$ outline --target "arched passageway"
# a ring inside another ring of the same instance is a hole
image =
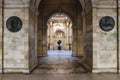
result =
[[[119,29],[117,25],[118,23],[119,25],[119,21],[117,21],[119,16],[118,14],[119,10],[118,6],[116,4],[120,5],[119,4],[119,2],[111,0],[110,1],[96,0],[64,0],[66,1],[60,0],[56,1],[50,0],[50,2],[46,0],[40,2],[42,3],[40,4],[38,9],[40,14],[44,14],[40,17],[43,19],[44,19],[42,23],[45,28],[44,22],[46,22],[46,21],[51,14],[57,13],[62,10],[63,13],[65,13],[70,16],[73,22],[72,30],[73,36],[72,40],[74,42],[72,46],[73,56],[83,56],[83,61],[90,70],[95,73],[104,72],[119,72],[119,34]],[[112,17],[115,22],[116,22],[113,29],[109,31],[105,31],[101,29],[99,24],[101,19],[102,18],[106,16]],[[45,5],[49,6],[48,8],[46,7],[45,6]],[[59,6],[63,5],[62,6],[62,7]],[[106,46],[109,45],[111,46]],[[41,4],[42,6],[40,6]],[[40,21],[42,21],[41,19]],[[111,40],[112,38],[112,42]],[[43,2],[43,5],[42,4]],[[111,13],[113,14],[110,14]],[[44,48],[45,50],[45,47]]]
[[[38,40],[39,40],[38,43],[38,55],[41,56],[47,55],[47,38],[46,40],[47,36],[47,28],[49,28],[46,23],[50,16],[56,13],[63,13],[67,14],[70,18],[72,22],[72,30],[70,34],[71,34],[70,37],[72,37],[72,40],[71,39],[70,42],[72,41],[72,44],[72,45],[68,43],[68,44],[72,46],[73,56],[83,56],[83,39],[82,35],[83,31],[82,28],[83,30],[82,26],[83,28],[82,23],[82,15],[81,17],[82,8],[80,2],[78,0],[72,1],[73,0],[61,1],[63,0],[53,1],[55,0],[48,1],[44,0],[46,1],[41,1],[41,4],[39,6],[39,14],[40,12],[38,22],[40,26],[39,25],[38,32],[39,32],[38,35]],[[41,41],[42,40],[44,41],[44,45],[43,42],[41,44]],[[42,32],[42,35],[41,34],[40,32]],[[41,36],[43,36],[44,37],[39,37]],[[79,37],[76,36],[80,35],[79,36]],[[74,6],[77,5],[79,6]],[[69,29],[68,31],[70,31]],[[66,36],[68,36],[67,34]]]
[[[92,58],[91,50],[92,52],[92,17],[91,19],[92,15],[90,10],[88,15],[89,19],[88,23],[83,24],[83,19],[85,18],[82,14],[83,9],[81,3],[78,1],[80,0],[60,0],[54,1],[56,0],[52,0],[46,1],[48,0],[42,0],[39,6],[38,11],[39,9],[38,26],[38,56],[41,57],[41,56],[46,58],[46,60],[50,60],[49,55],[51,58],[50,54],[53,52],[47,50],[71,50],[70,51],[65,53],[67,54],[69,54],[69,59],[70,58],[72,58],[72,56],[76,57],[81,57],[81,61],[80,59],[77,59],[74,63],[78,64],[78,65],[83,63],[80,62],[86,62],[90,65],[89,68],[91,69],[92,60],[91,56]],[[66,62],[66,60],[72,62],[74,61],[74,59],[72,60],[67,59],[68,57],[68,56],[64,56],[65,52],[63,51],[63,57],[65,61],[59,59],[59,57],[55,58],[57,62],[57,59],[61,60],[62,62]],[[46,63],[41,59],[43,58],[38,58],[40,62],[44,64],[48,64],[48,61],[46,61]],[[54,56],[55,55],[60,57],[57,53],[62,54],[61,52],[57,52],[55,51],[54,55],[53,54],[52,55],[54,59]],[[61,41],[62,42],[61,44],[57,44],[57,41]],[[85,56],[84,50],[87,51],[88,54],[86,55]],[[69,64],[73,65],[72,69],[76,66],[71,63]],[[89,26],[89,30],[87,33],[87,26]],[[85,60],[85,57],[89,59]],[[81,67],[82,66],[79,66],[79,70]],[[83,70],[83,72],[86,72],[84,69]],[[86,44],[86,46],[83,45]],[[41,67],[41,66],[42,65],[38,66]],[[83,27],[84,25],[84,29]],[[49,64],[51,64],[50,62]],[[86,43],[87,42],[89,43]],[[71,54],[72,52],[72,55]],[[49,57],[46,57],[47,56]],[[77,63],[78,62],[80,63]]]

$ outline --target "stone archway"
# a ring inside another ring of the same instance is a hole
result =
[[[38,29],[38,32],[42,32],[37,34],[39,34],[39,36],[44,36],[40,38],[38,42],[38,46],[39,44],[38,49],[39,47],[38,51],[38,55],[42,56],[46,56],[47,54],[47,46],[46,42],[47,43],[46,39],[47,37],[46,38],[47,34],[46,36],[47,30],[47,25],[46,25],[48,18],[52,15],[56,13],[60,13],[59,12],[67,14],[72,20],[73,22],[72,31],[73,29],[73,47],[72,52],[73,50],[73,56],[82,56],[83,54],[83,47],[79,46],[82,45],[82,21],[81,17],[82,17],[80,13],[81,13],[82,9],[81,5],[78,0],[74,1],[70,0],[64,1],[61,2],[60,0],[56,1],[53,0],[49,1],[42,1],[41,4],[40,4],[38,9],[40,14],[39,15],[39,25],[40,25]],[[75,8],[75,4],[79,6],[77,6]],[[79,37],[76,36],[80,35],[79,36]],[[63,4],[65,5],[62,5]],[[41,41],[42,40],[44,41]]]
[[[115,15],[117,15],[116,8],[113,6],[117,6],[116,5],[116,1],[108,0],[110,1],[95,0],[89,1],[91,0],[80,0],[80,1],[82,5],[83,10],[82,14],[83,18],[82,22],[84,27],[83,28],[83,33],[84,38],[83,38],[85,42],[84,43],[84,53],[85,61],[89,67],[94,73],[103,72],[117,72],[118,69],[115,67],[119,67],[119,62],[117,58],[117,57],[119,53],[116,47],[117,45],[117,39],[119,36],[117,38],[117,34],[119,34],[116,30],[118,29],[117,26],[111,31],[110,32],[106,32],[102,31],[99,27],[99,22],[100,18],[108,15],[114,18],[115,22],[118,16]],[[113,42],[112,42],[107,39],[114,37]],[[111,47],[105,45],[108,44],[112,45]],[[113,13],[114,14],[109,14],[109,13]],[[115,3],[115,4],[111,4],[111,3]],[[87,42],[86,42],[87,40],[89,41]],[[108,60],[110,59],[112,59],[112,60]],[[91,38],[89,38],[90,36]],[[90,39],[92,40],[88,40]],[[102,42],[101,40],[102,38]],[[109,59],[108,58],[109,55]],[[105,4],[102,4],[103,3]]]

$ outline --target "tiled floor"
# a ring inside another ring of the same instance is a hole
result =
[[[84,69],[84,67],[81,62],[80,58],[76,57],[72,57],[71,54],[72,56],[72,51],[57,50],[53,51],[48,51],[48,55],[47,57],[43,57],[39,58],[39,67],[38,65],[37,69],[34,70],[33,73],[64,73],[75,74],[86,73],[87,71],[88,70]]]
[[[50,70],[52,71],[45,73],[47,72],[39,72],[40,69],[36,69],[33,73],[29,74],[6,74],[0,75],[0,80],[120,80],[120,74],[94,74],[90,73],[76,74],[77,73],[73,74],[75,73],[70,74],[68,70],[68,72],[61,71],[63,72],[59,71],[54,73],[51,73],[55,71]],[[71,57],[71,52],[61,51],[60,52],[58,51],[52,52],[54,51],[49,51],[49,56],[47,57],[40,58],[40,63],[48,63],[46,64],[50,63],[52,65],[56,64],[61,63],[61,64],[68,63],[65,65],[64,66],[68,65],[72,66],[70,64],[74,62],[82,63],[81,62],[79,58]],[[63,66],[60,67],[61,66],[57,66],[58,68],[62,68],[64,70]],[[56,65],[55,66],[54,68],[56,68]],[[74,68],[73,65],[72,68]],[[42,66],[44,67],[43,64]]]

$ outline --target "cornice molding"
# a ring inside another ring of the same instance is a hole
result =
[[[114,0],[93,0],[92,3],[92,7],[95,8],[116,8],[116,0],[112,1]]]
[[[11,0],[7,1],[9,0],[4,0],[4,8],[16,8],[29,7],[29,0]]]
[[[29,4],[26,4],[22,5],[4,5],[4,8],[20,8],[29,7]]]

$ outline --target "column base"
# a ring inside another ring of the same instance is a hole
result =
[[[0,74],[2,74],[2,69],[0,69]]]
[[[77,54],[73,54],[70,56],[77,57]]]
[[[38,55],[38,57],[45,57],[49,55],[47,54],[45,55]]]
[[[70,56],[76,57],[80,57],[80,58],[84,56],[82,55],[73,54]]]
[[[120,74],[120,69],[119,72]]]
[[[8,69],[4,69],[4,73],[22,73],[29,74],[30,72],[30,70],[28,69],[19,69],[21,68],[16,69],[6,68]]]
[[[30,70],[30,73],[36,68],[38,64],[34,65]]]
[[[95,69],[94,70],[93,68],[92,73],[117,73],[117,69],[116,69],[112,68],[114,69],[110,68],[112,69],[108,68],[110,69],[102,68],[97,69],[99,68]]]

